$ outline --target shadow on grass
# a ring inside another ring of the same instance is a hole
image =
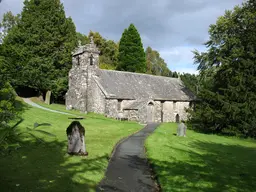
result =
[[[28,192],[33,191],[40,191],[69,192],[74,191],[78,192],[83,191],[94,191],[97,183],[95,181],[100,180],[100,176],[104,170],[108,156],[105,155],[94,158],[89,158],[77,156],[70,156],[66,154],[66,146],[64,142],[59,142],[57,140],[41,144],[33,142],[22,142],[23,147],[11,153],[7,156],[1,156],[0,161],[1,165],[0,170],[1,173],[0,180],[1,191],[24,191]],[[87,179],[92,178],[94,179]]]
[[[182,150],[168,146],[172,152],[187,155],[189,160],[183,161],[175,159],[175,155],[172,156],[169,161],[162,161],[155,159],[150,159],[153,168],[157,175],[156,175],[163,191],[184,191],[188,192],[195,191],[195,192],[202,191],[208,192],[225,191],[236,191],[245,192],[254,191],[256,187],[256,156],[256,149],[237,145],[228,145],[195,141],[192,145],[188,146],[196,150]]]
[[[15,103],[14,102],[15,108],[17,113],[20,114],[26,110],[27,110],[32,107],[28,105],[29,104],[24,103],[22,99],[18,98],[16,98]]]

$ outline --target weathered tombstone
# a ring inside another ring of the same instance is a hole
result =
[[[181,123],[179,123],[177,130],[177,136],[184,136],[182,137],[186,136],[186,130],[187,128],[184,121],[181,121]]]
[[[40,101],[43,102],[44,102],[43,95],[40,95],[39,98]]]
[[[66,130],[66,132],[68,139],[68,154],[73,155],[83,155],[85,156],[89,154],[86,152],[85,137],[85,130],[83,126],[81,125],[79,121],[73,121]]]
[[[49,105],[50,105],[51,97],[51,91],[47,91],[45,99],[45,103]]]

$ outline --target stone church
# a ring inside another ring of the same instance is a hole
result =
[[[124,118],[137,121],[141,123],[154,122],[173,122],[187,119],[187,115],[185,108],[191,107],[195,97],[192,92],[187,89],[179,78],[174,78],[137,73],[99,69],[99,52],[91,37],[91,41],[89,44],[82,46],[80,44],[72,54],[72,68],[69,73],[69,88],[66,94],[66,106],[67,110],[74,109],[84,112],[92,112],[106,115],[104,116],[115,118]]]

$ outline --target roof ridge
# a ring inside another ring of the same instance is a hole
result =
[[[126,73],[130,74],[139,75],[150,76],[158,78],[173,79],[174,81],[174,79],[179,81],[179,79],[178,78],[170,77],[155,75],[142,73],[138,73],[125,71],[110,70],[106,69],[99,69],[103,71],[108,71],[120,73]]]

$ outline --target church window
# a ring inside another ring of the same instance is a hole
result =
[[[80,65],[80,58],[78,54],[76,58],[77,62],[77,65]]]
[[[90,58],[90,65],[93,65],[93,55],[91,54],[89,58]]]

